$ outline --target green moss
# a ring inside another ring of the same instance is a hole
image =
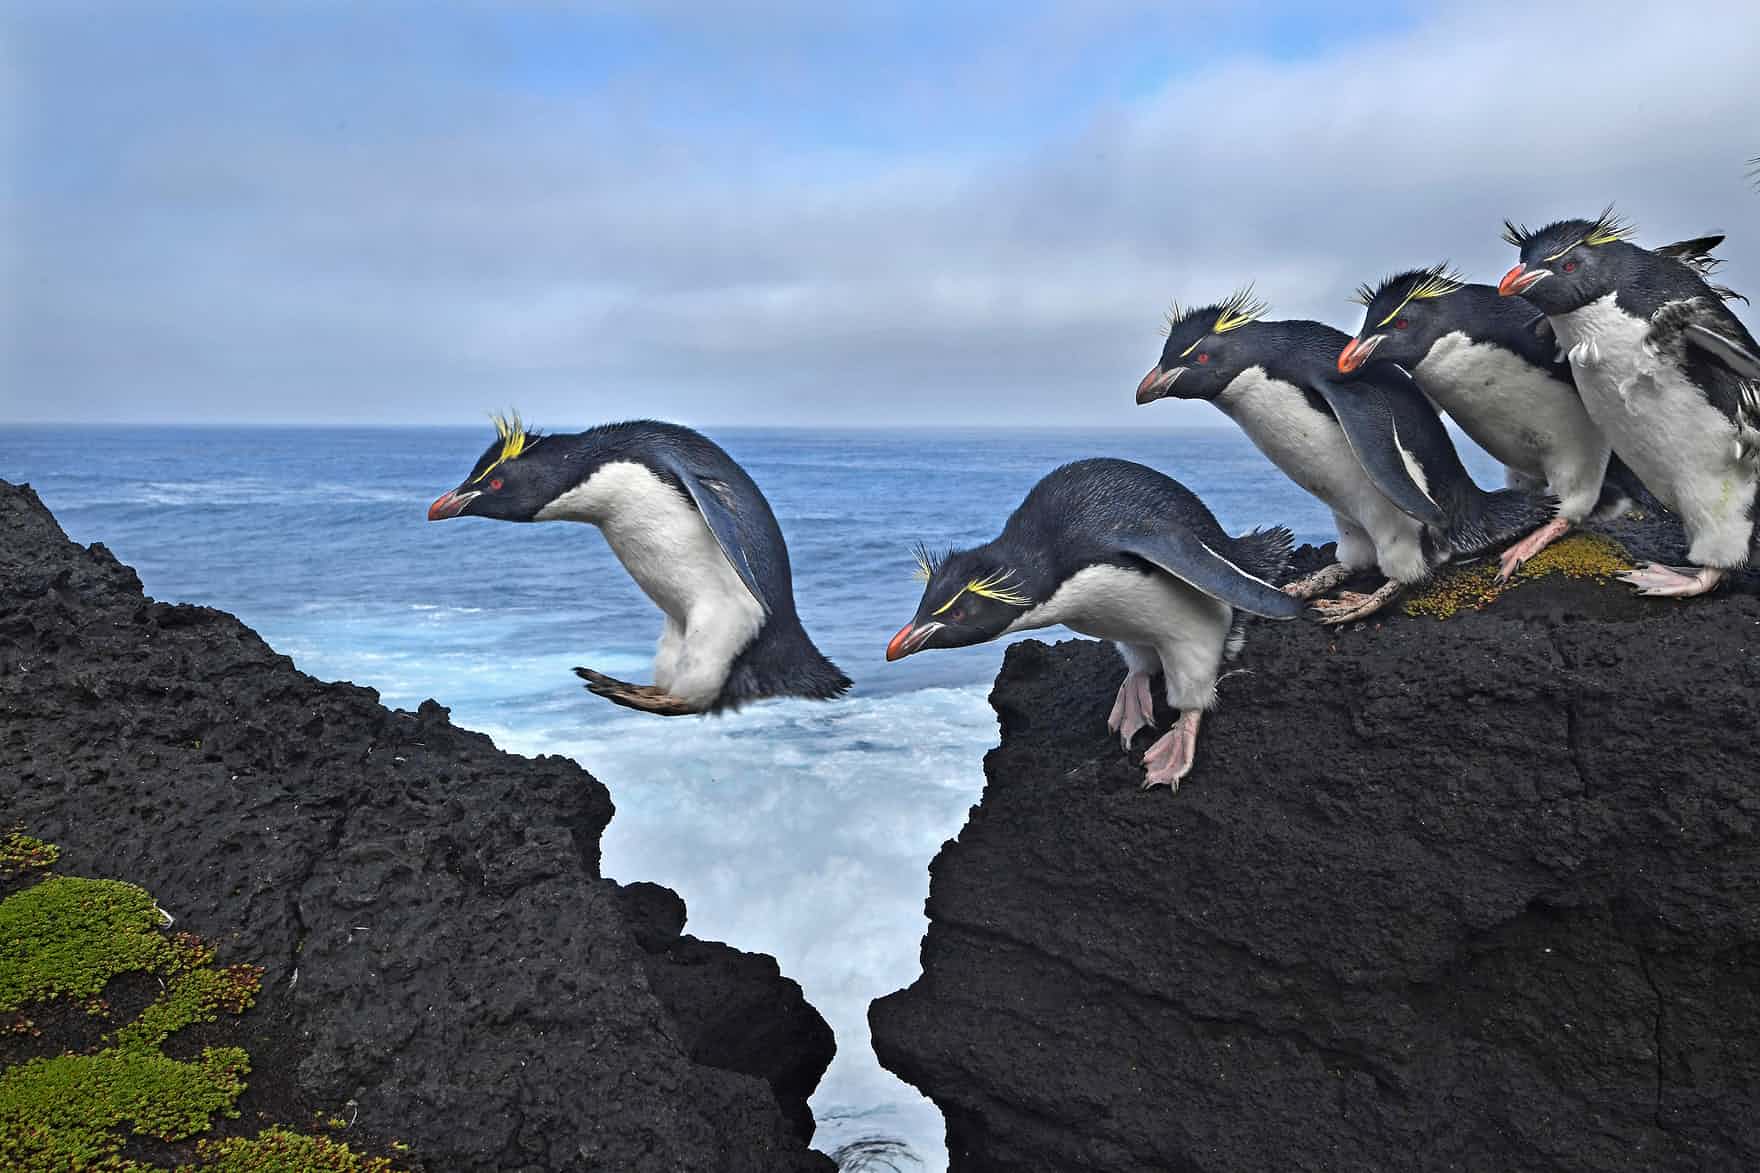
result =
[[[21,1011],[63,999],[102,1019],[111,1012],[100,996],[112,978],[136,972],[156,978],[162,992],[137,1017],[109,1032],[92,1052],[36,1058],[0,1071],[0,1167],[12,1173],[60,1173],[71,1170],[150,1170],[120,1154],[131,1135],[178,1142],[207,1131],[216,1117],[233,1116],[250,1067],[248,1055],[238,1047],[208,1047],[195,1060],[174,1060],[161,1049],[167,1038],[193,1024],[242,1013],[252,1005],[264,972],[254,965],[214,966],[214,950],[190,934],[167,934],[152,896],[134,885],[114,881],[50,875],[0,902],[0,1015],[11,1015],[10,1030],[39,1033]],[[389,1173],[389,1162],[359,1157],[342,1144],[272,1128],[256,1138],[201,1142],[195,1169]],[[53,862],[56,849],[16,833],[4,841],[11,857]]]
[[[357,1155],[346,1146],[321,1137],[303,1135],[272,1127],[251,1139],[236,1138],[200,1142],[198,1149],[200,1168],[217,1173],[392,1173],[393,1165],[386,1159]]]
[[[26,835],[16,828],[0,840],[0,879],[12,878],[32,869],[45,868],[53,864],[59,855],[59,848]]]
[[[1631,569],[1634,564],[1621,544],[1603,535],[1579,532],[1547,547],[1517,570],[1509,583],[1496,583],[1497,565],[1493,562],[1484,562],[1437,575],[1421,588],[1408,594],[1402,606],[1407,615],[1446,619],[1464,608],[1480,609],[1523,582],[1559,573],[1574,578],[1591,578],[1602,581]]]
[[[57,997],[95,999],[111,979],[123,973],[168,971],[172,967],[173,943],[156,929],[163,920],[151,897],[138,887],[119,882],[52,875],[0,902],[0,1011],[18,1010],[26,1003]]]

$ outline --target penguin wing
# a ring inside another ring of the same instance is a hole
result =
[[[762,558],[761,552],[752,549],[761,536],[742,522],[737,494],[727,481],[693,466],[684,455],[674,452],[656,453],[657,461],[679,479],[716,539],[721,551],[752,595],[768,613],[775,609],[775,601],[767,597],[761,585],[761,576],[753,566],[754,558]]]
[[[1236,608],[1270,619],[1291,619],[1301,614],[1305,607],[1303,602],[1250,573],[1185,529],[1170,529],[1158,532],[1116,535],[1110,541],[1119,552],[1135,556],[1178,578],[1207,595]]]
[[[1738,342],[1715,330],[1695,322],[1684,327],[1684,335],[1687,341],[1723,363],[1738,375],[1748,379],[1760,379],[1760,357]]]
[[[1383,380],[1410,376],[1391,363],[1377,363],[1365,368],[1348,386],[1317,375],[1312,378],[1313,387],[1331,407],[1355,456],[1374,486],[1406,514],[1432,527],[1447,528],[1448,520],[1444,509],[1412,475],[1417,462],[1402,441],[1389,395],[1402,392],[1384,385]]]
[[[1735,316],[1716,298],[1696,297],[1667,303],[1654,314],[1644,343],[1654,350],[1669,352],[1683,366],[1687,377],[1701,388],[1710,404],[1729,420],[1741,426],[1751,426],[1758,405],[1754,381],[1760,377],[1760,348]]]

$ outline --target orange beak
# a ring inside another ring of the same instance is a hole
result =
[[[1338,356],[1337,365],[1339,372],[1347,374],[1354,372],[1364,364],[1382,340],[1382,335],[1376,335],[1365,341],[1352,338]]]
[[[908,623],[896,633],[887,646],[885,658],[889,662],[899,660],[921,649],[923,645],[934,632],[941,629],[944,624],[931,622],[919,626]]]
[[[1551,275],[1550,271],[1544,269],[1528,270],[1525,263],[1518,263],[1503,277],[1498,286],[1499,293],[1504,296],[1519,295]]]
[[[1183,371],[1183,368],[1176,368],[1171,371],[1166,371],[1158,365],[1148,372],[1139,383],[1136,394],[1136,402],[1140,405],[1149,403],[1164,397]]]
[[[428,511],[428,520],[433,521],[444,520],[458,516],[470,501],[477,496],[477,491],[460,494],[455,491],[449,491],[433,502]]]

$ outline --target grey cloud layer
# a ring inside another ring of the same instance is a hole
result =
[[[317,93],[325,67],[308,64],[289,94],[260,78],[239,110],[214,107],[210,90],[143,79],[143,100],[157,117],[119,136],[99,181],[28,176],[8,189],[7,328],[0,364],[0,419],[295,419],[322,422],[463,422],[510,402],[554,424],[655,413],[702,423],[1213,423],[1201,409],[1135,409],[1129,393],[1156,353],[1155,321],[1168,299],[1204,300],[1253,279],[1280,315],[1317,315],[1354,328],[1348,290],[1387,269],[1450,257],[1480,277],[1495,277],[1511,260],[1496,234],[1504,215],[1537,222],[1618,202],[1653,242],[1725,227],[1731,285],[1760,288],[1759,197],[1743,179],[1760,98],[1760,9],[1734,2],[1696,6],[1690,20],[1644,6],[1458,8],[1392,40],[1364,40],[1305,63],[1220,61],[1135,104],[1100,109],[1077,130],[1035,145],[888,154],[796,146],[737,131],[717,135],[655,126],[627,81],[608,99],[507,92],[404,75],[381,91],[356,74],[371,54],[346,57],[349,102]],[[47,58],[14,65],[27,131],[66,134],[72,149],[110,133],[75,87],[98,83]],[[989,57],[983,77],[1032,68]]]

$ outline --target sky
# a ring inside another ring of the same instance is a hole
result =
[[[1156,426],[1223,423],[1205,404],[1134,405],[1132,391],[1159,351],[1158,325],[1169,301],[1206,302],[1252,280],[1278,316],[1313,316],[1355,330],[1354,286],[1395,269],[1447,259],[1492,281],[1515,259],[1497,235],[1504,216],[1532,223],[1619,206],[1652,244],[1723,228],[1729,284],[1760,291],[1760,197],[1745,172],[1760,148],[1760,4],[1708,0],[1689,9],[1643,3],[994,3],[652,2],[644,4],[0,0],[0,422],[462,424],[509,406],[550,428],[647,415],[698,425]]]

